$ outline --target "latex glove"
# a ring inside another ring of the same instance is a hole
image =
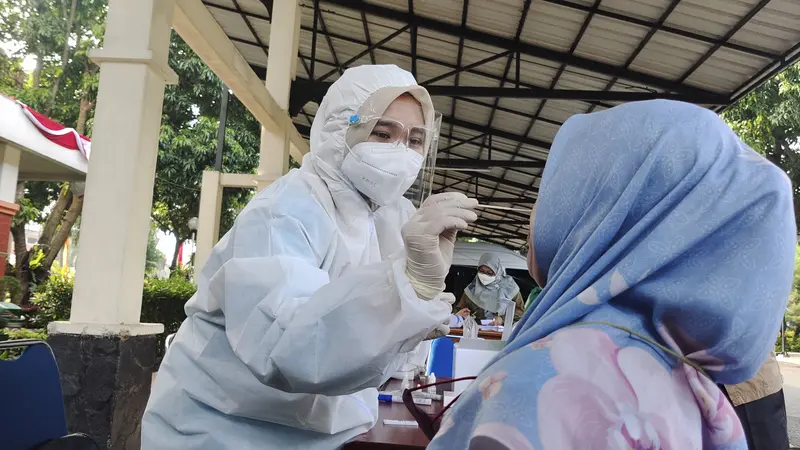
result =
[[[425,340],[432,340],[444,336],[448,335],[450,332],[450,327],[446,324],[440,324],[435,328],[428,333],[424,339]]]
[[[471,210],[478,206],[478,201],[467,197],[460,193],[443,193],[430,196],[421,207],[402,228],[402,235],[407,254],[406,273],[414,289],[419,297],[428,300],[434,298],[444,290],[444,282],[452,262],[454,246],[458,230],[465,230],[471,223],[477,220],[477,214]]]
[[[447,292],[441,292],[443,293],[439,294],[439,299],[446,302],[452,306],[455,302],[455,295],[451,293]]]

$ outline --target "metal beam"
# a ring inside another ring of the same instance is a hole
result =
[[[534,88],[502,88],[478,86],[437,86],[425,86],[431,96],[450,96],[506,98],[551,99],[566,100],[599,101],[615,101],[626,102],[659,99],[667,99],[706,105],[726,105],[730,102],[726,96],[719,94],[687,94],[663,93],[648,91],[604,91]],[[610,108],[614,106],[609,104],[600,106]]]
[[[535,119],[559,127],[564,123],[559,121],[554,120],[543,117],[537,117],[533,114],[528,113],[500,106],[495,109],[529,119]],[[491,108],[493,105],[482,101],[463,97],[453,97],[454,100],[462,101],[484,107]],[[450,115],[454,117],[454,114]]]
[[[410,48],[412,57],[411,60],[411,71],[412,75],[416,80],[417,76],[417,47],[418,27],[415,25],[411,25]],[[414,11],[413,0],[408,0],[408,10],[409,14],[414,15]]]
[[[462,28],[458,25],[419,15],[412,15],[407,12],[361,1],[343,0],[324,0],[328,3],[352,10],[365,12],[386,19],[403,22],[453,36],[462,36],[473,41],[511,51],[535,57],[566,64],[608,76],[616,76],[662,89],[691,94],[714,94],[709,91],[652,75],[620,67],[594,60],[539,46],[525,42],[517,42],[513,39],[488,33],[467,27]]]
[[[538,139],[527,136],[520,135],[507,131],[491,128],[490,126],[477,124],[452,117],[443,117],[442,122],[481,133],[520,142],[547,150],[549,150],[551,143]],[[309,101],[315,101],[320,104],[331,83],[318,82],[297,78],[292,85],[290,99],[290,112],[293,116],[292,110],[302,106]]]
[[[460,65],[455,64],[418,54],[416,60],[452,69],[458,69]],[[328,36],[347,42],[368,47],[373,45],[369,42],[362,41],[351,36],[328,32]],[[501,76],[473,69],[470,69],[465,71],[484,78],[499,81],[505,80]],[[409,58],[413,56],[409,53],[401,50],[385,47],[379,49],[391,54]],[[214,4],[204,0],[203,4],[209,8],[218,9],[231,12],[238,13],[236,9],[221,5]],[[228,36],[231,41],[238,42],[268,50],[268,46],[263,46],[245,39]],[[269,22],[269,18],[261,15],[244,11],[242,12],[245,16]],[[265,68],[251,64],[250,66],[259,77],[264,78]],[[520,88],[535,88],[539,87],[529,83],[519,82]],[[336,68],[336,63],[331,61],[325,61],[318,59],[316,61]],[[301,31],[313,32],[312,28],[305,26],[301,26]],[[304,65],[308,57],[303,55],[299,55]],[[469,101],[469,99],[459,98],[460,101]],[[374,49],[370,54],[372,59],[374,56]],[[609,107],[609,105],[599,105],[597,106]],[[503,110],[499,105],[497,110]]]
[[[361,52],[344,62],[342,65],[345,69],[349,67],[352,63],[356,61],[366,54],[371,53],[375,49],[380,47],[393,39],[397,36],[403,33],[408,30],[409,26],[405,26],[391,34],[385,38],[371,45]],[[339,69],[334,69],[325,74],[316,81],[323,81],[331,76],[336,73]]]
[[[493,197],[479,196],[475,198],[482,204],[496,203],[519,204],[535,204],[537,200],[536,198],[524,197]]]
[[[530,223],[524,220],[508,219],[479,219],[474,223],[484,225],[509,225],[516,226],[527,225]]]
[[[721,94],[692,95],[643,91],[634,92],[628,91],[597,91],[577,89],[552,89],[537,87],[515,88],[476,86],[458,86],[436,85],[424,87],[431,96],[460,97],[519,98],[562,100],[582,100],[588,102],[632,102],[657,99],[677,100],[692,103],[712,105],[728,104],[728,98]],[[323,82],[322,78],[313,81],[300,78],[294,81],[302,86],[297,89],[307,96],[315,100],[324,96],[332,82]],[[605,108],[613,108],[612,104],[599,104]],[[368,51],[364,51],[359,57],[364,56]],[[330,76],[326,73],[323,77]]]
[[[656,22],[652,24],[648,32],[640,41],[636,48],[631,53],[622,67],[628,68],[638,56],[654,35],[661,25],[662,26],[680,2],[682,0],[671,0]],[[610,90],[619,78],[615,76],[605,85],[604,90]],[[595,108],[595,106],[591,106],[586,112],[592,112]]]
[[[371,38],[368,25],[366,18],[366,13],[362,12],[361,15],[361,19],[363,26],[365,38],[366,43],[368,47],[371,47]],[[374,50],[370,50],[370,56],[371,64],[376,65],[376,60]]]
[[[510,187],[518,189],[531,191],[538,192],[538,189],[533,186],[533,184],[528,185],[514,181],[500,178],[489,174],[485,173],[478,172],[471,175],[471,177],[480,178]],[[469,180],[461,180],[465,182]]]
[[[549,151],[551,143],[527,136],[523,136],[502,130],[492,128],[486,125],[475,124],[464,120],[451,117],[443,117],[442,119],[443,123],[448,123],[458,127],[469,129],[476,132],[520,142]]]
[[[309,78],[313,80],[315,79],[315,69],[316,57],[318,28],[319,10],[319,0],[314,0],[313,5],[313,26],[312,37],[311,52],[310,71]]]
[[[737,44],[723,41],[718,39],[689,31],[673,27],[657,22],[652,22],[642,19],[633,17],[607,10],[597,9],[596,15],[613,19],[627,23],[672,34],[708,44],[715,45],[719,44],[723,47],[756,56],[769,59],[777,59],[781,56],[767,51],[752,48]],[[574,2],[569,0],[541,0],[545,2],[581,11],[588,12],[591,10],[591,6]]]
[[[456,71],[453,85],[457,86],[460,85],[460,72],[457,71],[462,67],[462,63],[464,46],[464,38],[462,34],[459,38],[456,66]],[[460,25],[462,29],[466,28],[468,16],[469,0],[463,0],[462,5],[462,16]],[[452,98],[451,105],[450,117],[456,117],[456,113],[458,98]],[[452,146],[452,135],[454,126],[450,123],[449,130],[450,137],[448,141]],[[445,174],[444,178],[445,184],[447,181],[447,174]]]
[[[493,185],[489,185],[481,179],[475,177],[471,177],[466,179],[460,179],[453,177],[456,179],[456,183],[452,183],[449,185],[442,185],[439,183],[435,183],[434,189],[434,193],[448,192],[449,190],[454,189],[459,183],[469,183],[474,179],[479,188],[487,190],[495,190],[499,193],[506,194],[523,200],[520,204],[526,204],[528,199],[532,199],[535,197],[527,196],[523,196],[517,191],[515,191],[502,184],[498,185],[496,183]],[[478,197],[492,198],[486,196],[476,195]],[[459,190],[462,192],[466,192],[466,190]]]
[[[460,67],[444,74],[431,78],[420,83],[422,85],[427,87],[436,82],[450,77],[479,66],[486,64],[495,60],[506,56],[512,52],[506,51],[493,55],[491,55],[485,58],[470,64],[466,66]]]
[[[464,139],[451,135],[442,134],[440,137],[440,141],[445,140],[445,139],[458,142],[444,149],[438,150],[438,153],[440,158],[444,155],[451,155],[458,158],[475,159],[470,156],[452,152],[452,151],[460,145],[469,145],[478,146],[474,142],[474,140],[483,138],[484,134],[468,139]],[[542,159],[527,155],[518,155],[509,150],[490,146],[486,147],[490,151],[513,156],[513,157],[520,156],[525,159],[522,161],[540,161]],[[516,170],[526,175],[534,175],[527,172]],[[473,142],[466,142],[471,140]]]
[[[683,74],[678,80],[681,84],[721,47],[723,43],[727,42],[745,25],[768,4],[771,0],[762,0],[755,6],[730,29],[721,39],[718,43],[714,45]]]
[[[459,232],[458,236],[459,238],[476,239],[501,245],[505,247],[509,247],[506,243],[502,241],[503,239],[510,240],[514,240],[518,239],[523,240],[523,238],[517,238],[505,235],[485,234],[480,234]]]
[[[572,100],[580,100],[590,102],[627,102],[657,99],[665,99],[681,101],[705,105],[726,105],[730,102],[727,97],[720,94],[693,95],[644,91],[601,91],[539,88],[540,87],[518,88],[512,87],[508,88],[500,87],[434,85],[425,87],[431,96],[438,96],[484,98],[510,98]],[[320,81],[333,73],[329,72],[317,81],[302,79],[296,79],[297,89],[293,84],[293,94],[302,96],[311,100],[320,101],[332,83]],[[610,108],[615,105],[599,103],[599,107]],[[358,57],[362,56],[368,52],[363,51]]]
[[[341,75],[344,70],[339,62],[331,37],[327,29],[321,9],[318,13],[319,22],[323,33],[327,42],[327,44],[335,65],[335,66]]]
[[[783,54],[779,64],[772,64],[762,69],[755,75],[740,86],[734,93],[732,97],[732,102],[735,102],[759,86],[764,82],[774,77],[788,67],[800,61],[800,43],[798,43]],[[721,108],[716,111],[720,112]]]
[[[450,145],[444,148],[438,150],[438,153],[443,153],[441,154],[447,153],[454,148],[467,144],[471,143],[479,139],[483,138],[486,134],[480,134],[469,138],[465,140],[458,140],[458,142],[454,144],[451,143]],[[452,131],[452,125],[451,127],[451,132],[449,136],[447,136],[448,141],[453,140]],[[445,136],[440,136],[440,140]]]
[[[442,159],[440,158],[436,160],[436,168],[449,169],[488,169],[497,167],[500,168],[544,168],[545,161],[529,161],[507,160],[503,161],[499,160],[463,159]]]
[[[596,0],[587,14],[578,33],[576,35],[568,51],[572,55],[575,51],[594,17],[595,13],[598,9],[602,0]],[[547,100],[543,98],[539,103],[538,107],[532,118],[529,122],[524,132],[525,135],[529,135],[545,107]],[[549,88],[551,90],[555,89],[561,77],[566,69],[567,65],[562,63],[551,81]],[[522,144],[518,143],[515,149],[513,159],[521,150]],[[506,177],[508,170],[504,170],[502,177]],[[492,192],[493,196],[497,191],[496,187]],[[523,191],[523,195],[527,192],[528,191]],[[506,213],[506,217],[510,214]]]
[[[256,41],[259,47],[261,48],[268,60],[269,56],[265,46],[261,39],[256,32],[247,15],[242,9],[239,4],[237,0],[231,0],[234,6],[237,13],[239,14]],[[271,17],[272,13],[270,8],[268,11]]]

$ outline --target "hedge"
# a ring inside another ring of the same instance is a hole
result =
[[[8,328],[0,329],[0,341],[11,340],[33,339],[42,340],[46,340],[47,334],[45,329]],[[0,352],[0,360],[11,359],[18,357],[21,353],[22,349],[11,349]]]
[[[167,335],[176,332],[185,318],[184,305],[194,293],[197,287],[182,277],[174,277],[166,280],[150,279],[145,279],[143,291],[141,321],[147,323],[164,323],[165,331],[161,336],[162,340]],[[30,319],[30,324],[38,329],[36,339],[46,339],[46,327],[49,322],[69,319],[73,288],[73,277],[68,273],[55,273],[41,286],[32,299],[33,304],[39,308]],[[12,334],[5,337],[0,333],[0,340],[30,338],[29,336],[19,337],[16,333],[34,330],[10,330]],[[164,350],[163,345],[158,345],[159,358]]]

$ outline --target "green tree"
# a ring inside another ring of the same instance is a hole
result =
[[[83,133],[90,120],[96,94],[98,69],[88,58],[88,51],[100,45],[105,26],[106,0],[16,0],[0,4],[0,34],[4,41],[18,43],[19,51],[0,59],[0,65],[12,69],[12,75],[0,74],[0,92],[17,98],[35,109],[46,112],[54,119]],[[51,183],[30,182],[19,184],[17,202],[22,207],[12,225],[12,235],[15,243],[16,265],[13,270],[23,289],[22,303],[28,303],[31,289],[49,276],[51,266],[70,234],[70,230],[82,211],[83,197],[82,186]],[[25,240],[25,224],[31,221],[42,223],[43,231],[36,245],[28,252]],[[36,58],[36,67],[29,78],[15,70],[28,54]],[[45,214],[47,206],[53,207]]]
[[[794,203],[796,220],[800,223],[800,173],[800,63],[797,63],[741,99],[723,113],[723,117],[740,137],[747,144],[785,171],[791,179],[794,193]]]
[[[147,276],[153,276],[157,270],[159,270],[163,264],[165,255],[158,249],[157,229],[155,226],[151,226],[150,232],[148,237],[148,241],[146,253],[145,272]]]
[[[199,198],[203,171],[213,168],[215,163],[219,107],[223,84],[180,37],[173,33],[170,51],[170,65],[179,76],[179,84],[166,89],[163,110],[153,203],[153,218],[159,229],[176,236],[176,244],[171,261],[171,270],[176,268],[178,250],[181,244],[191,237],[188,221],[199,214]],[[228,113],[223,154],[223,172],[253,173],[258,163],[258,148],[260,140],[260,125],[235,97],[231,97],[228,104]],[[235,216],[252,195],[252,189],[226,189],[223,194],[221,228],[223,232],[230,227]]]

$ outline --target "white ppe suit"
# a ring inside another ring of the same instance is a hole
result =
[[[384,87],[417,85],[411,74],[394,66],[364,66],[347,70],[329,90],[318,111],[311,130],[311,153],[305,157],[302,168],[288,173],[254,198],[238,217],[232,229],[215,248],[197,280],[198,292],[186,305],[187,317],[169,348],[158,373],[142,422],[142,448],[146,450],[199,449],[335,449],[372,427],[377,421],[377,388],[430,331],[447,320],[451,306],[437,297],[429,301],[419,299],[405,274],[405,256],[400,228],[415,211],[406,198],[374,211],[339,171],[345,154],[344,137],[348,120],[374,91]]]

